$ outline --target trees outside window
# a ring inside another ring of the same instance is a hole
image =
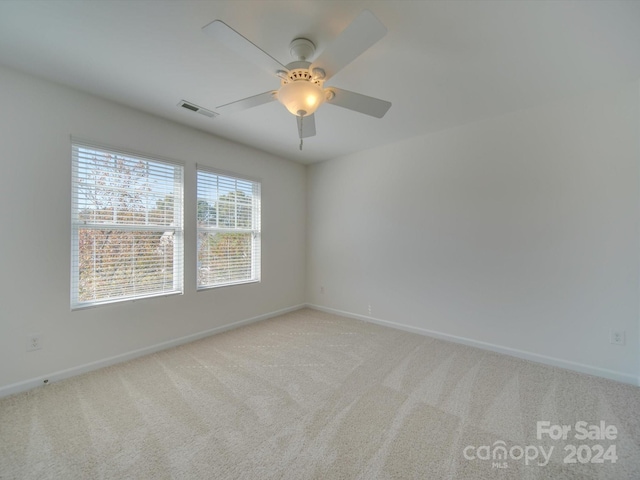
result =
[[[71,299],[72,309],[118,301],[183,292],[183,223],[182,219],[183,201],[183,166],[174,163],[115,151],[75,140],[72,144],[73,189],[72,194],[72,278]]]
[[[197,212],[198,238],[197,285],[199,289],[242,283],[260,281],[260,186],[259,182],[210,171],[199,167],[197,174]]]

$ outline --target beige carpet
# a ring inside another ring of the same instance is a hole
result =
[[[303,310],[0,400],[0,478],[5,479],[363,479],[640,479],[640,389],[630,386],[312,310]],[[575,440],[575,424],[579,421],[616,426],[616,439]],[[567,440],[537,439],[536,421],[572,426]],[[506,459],[486,460],[499,446],[505,446]],[[573,444],[576,463],[563,463]],[[614,444],[618,459],[614,464],[606,452]],[[545,466],[540,446],[547,452],[554,447]],[[525,450],[533,458],[535,449],[539,458],[525,462]]]

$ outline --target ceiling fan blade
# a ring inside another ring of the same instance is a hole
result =
[[[349,91],[333,87],[328,88],[334,93],[334,97],[325,102],[378,118],[382,118],[392,105],[391,102],[386,101]]]
[[[298,130],[300,138],[304,138],[311,137],[316,135],[315,118],[314,114],[302,117],[298,116],[296,117],[297,119]]]
[[[286,67],[245,37],[220,20],[216,20],[201,28],[205,33],[211,36],[231,50],[235,52],[256,65],[275,75],[278,70],[282,70],[287,71]]]
[[[276,100],[276,95],[277,91],[270,91],[249,97],[223,105],[216,107],[216,112],[220,114],[229,114],[244,110],[264,104]]]
[[[365,10],[345,29],[339,35],[320,55],[313,63],[311,68],[319,67],[323,69],[326,75],[325,80],[333,76],[344,67],[359,56],[379,40],[386,35],[387,31],[386,27],[378,20],[372,12]]]

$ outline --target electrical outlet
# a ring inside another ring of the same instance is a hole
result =
[[[372,308],[370,303],[368,306],[368,315],[371,316],[372,314]]]
[[[625,331],[621,331],[611,330],[610,333],[610,343],[616,345],[624,346],[625,344]]]
[[[27,343],[26,347],[27,351],[33,351],[38,350],[42,348],[42,334],[38,333],[39,334],[32,334],[27,336]]]

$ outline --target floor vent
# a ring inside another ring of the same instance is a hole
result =
[[[210,118],[214,118],[219,115],[217,113],[194,104],[186,101],[182,99],[178,104],[178,106],[186,109],[200,114]]]

